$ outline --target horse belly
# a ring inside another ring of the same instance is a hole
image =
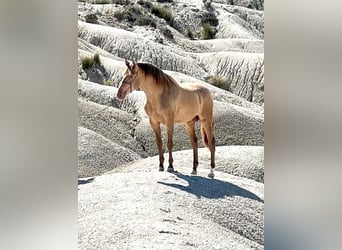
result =
[[[179,105],[176,111],[175,116],[175,123],[183,123],[187,122],[191,120],[196,116],[198,115],[199,111],[199,107],[198,103],[194,102],[195,103],[190,103],[190,105]]]
[[[200,105],[198,97],[195,93],[196,92],[192,91],[186,90],[187,91],[183,91],[178,100],[175,115],[175,123],[184,123],[190,121],[196,116],[199,114]]]

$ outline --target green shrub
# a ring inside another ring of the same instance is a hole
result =
[[[227,77],[222,75],[214,75],[206,78],[207,81],[211,84],[222,89],[229,90],[230,86],[230,83]]]
[[[173,27],[175,23],[174,22],[174,17],[171,11],[165,7],[159,6],[152,6],[151,11],[151,13],[159,17],[164,19],[169,25]]]
[[[146,8],[150,9],[153,5],[151,2],[142,0],[138,0],[137,3],[138,4],[145,8]]]
[[[112,0],[91,0],[86,2],[89,2],[87,3],[96,4],[111,4],[112,2]]]
[[[130,13],[137,15],[143,15],[143,13],[142,9],[139,5],[135,4],[134,5],[128,6],[127,9]]]
[[[112,0],[113,5],[114,4],[123,5],[129,5],[130,1],[128,0]]]
[[[140,6],[135,4],[135,5],[130,6],[126,7],[123,9],[115,11],[113,15],[116,18],[120,21],[122,20],[126,20],[133,23],[134,25],[145,26],[150,26],[156,28],[157,25],[155,21],[152,17],[148,16],[144,16],[144,14],[146,14]]]
[[[113,84],[111,80],[109,79],[105,80],[104,79],[103,85],[109,86],[113,86]]]
[[[95,65],[100,65],[101,63],[100,58],[98,53],[97,53],[92,57],[85,57],[81,59],[82,67],[83,70],[87,70],[94,66]]]
[[[185,35],[192,40],[194,39],[194,35],[191,29],[189,28],[187,28],[185,32]]]
[[[117,18],[119,20],[126,20],[130,22],[134,22],[143,15],[143,13],[140,6],[136,5],[131,5],[133,6],[125,7],[125,8],[114,12],[113,16]]]
[[[204,6],[208,9],[212,9],[211,2],[212,4],[212,0],[202,0],[204,4]]]
[[[113,16],[119,20],[119,21],[124,20],[126,20],[124,19],[128,20],[132,19],[131,15],[125,10],[118,10],[119,11],[115,11],[113,14]],[[135,20],[136,19],[132,20],[135,21]]]
[[[97,53],[95,53],[93,57],[93,60],[95,64],[101,64],[99,54]]]
[[[204,13],[201,18],[201,22],[202,24],[207,23],[208,23],[213,26],[218,26],[219,22],[215,14],[213,13]]]
[[[119,20],[120,21],[128,18],[126,18],[127,14],[127,11],[123,10],[118,10],[114,12],[113,15],[113,16]]]
[[[83,70],[86,70],[91,68],[93,64],[92,59],[89,57],[85,57],[81,59],[82,67]]]
[[[92,13],[91,14],[87,14],[85,17],[85,22],[89,23],[93,23],[96,24],[98,19],[96,15]]]
[[[150,26],[156,28],[156,22],[152,19],[154,18],[148,17],[138,16],[134,23],[135,25],[144,26]]]
[[[114,4],[123,5],[127,5],[129,4],[129,0],[89,0],[86,2],[93,4]]]
[[[216,31],[217,30],[210,25],[211,24],[205,23],[203,24],[202,25],[202,29],[201,38],[205,40],[210,39],[214,39],[215,37]]]

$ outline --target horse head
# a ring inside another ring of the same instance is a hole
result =
[[[122,100],[129,94],[133,91],[139,88],[139,77],[138,64],[133,60],[131,64],[127,59],[125,59],[125,63],[127,67],[124,73],[124,75],[117,93],[117,99]]]

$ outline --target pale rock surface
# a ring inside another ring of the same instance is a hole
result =
[[[79,98],[78,104],[79,106],[79,118],[78,125],[93,131],[101,135],[115,143],[131,150],[143,157],[146,157],[147,155],[143,148],[143,146],[137,142],[133,136],[134,132],[135,123],[137,123],[137,119],[133,115],[121,110],[114,108],[108,108],[104,106]]]
[[[219,75],[226,76],[228,80],[228,85],[223,87],[251,102],[257,103],[261,105],[264,101],[264,57],[263,53],[252,53],[230,52],[215,52],[213,53],[203,53],[199,55],[199,59],[206,67],[210,75]]]
[[[247,8],[259,10],[264,10],[264,0],[213,0],[213,2],[222,3],[234,6],[241,6]]]
[[[205,71],[197,63],[194,59],[188,56],[183,52],[158,43],[145,38],[132,32],[112,27],[105,26],[81,22],[79,20],[78,25],[78,35],[83,39],[109,52],[122,58],[129,58],[148,62],[157,65],[163,69],[182,72],[189,75],[199,78],[201,78],[206,75]]]
[[[133,151],[125,148],[98,134],[93,131],[87,129],[79,126],[78,131],[78,178],[86,177],[97,176],[109,171],[118,166],[122,166],[124,164],[142,158]]]
[[[199,170],[198,176],[189,176],[188,160],[177,160],[178,173],[160,172],[150,167],[154,162],[153,157],[129,164],[128,168],[95,178],[79,180],[79,210],[78,214],[79,234],[79,249],[86,249],[206,249],[263,249],[263,231],[264,227],[263,216],[264,203],[263,184],[245,178],[237,177],[217,171],[215,179],[210,179],[206,177],[208,170]]]
[[[195,45],[201,47],[204,51],[209,52],[218,52],[225,51],[238,52],[259,53],[263,53],[264,51],[264,41],[259,39],[254,39],[232,38],[216,38],[218,39],[206,40],[196,40],[192,42],[194,46]]]
[[[216,164],[215,171],[219,171],[237,176],[246,178],[263,183],[264,181],[264,147],[260,146],[216,146],[215,162]],[[182,166],[187,168],[186,173],[191,173],[192,169],[193,149],[189,149],[187,150],[177,151],[173,152],[174,164],[175,171]],[[207,169],[209,174],[210,160],[210,152],[208,148],[198,148],[199,162],[198,170]],[[157,170],[159,166],[159,156],[149,157],[148,160],[140,160],[139,163],[141,167],[150,169]],[[129,164],[112,171],[119,172],[133,170],[137,164]],[[164,153],[165,160],[164,165],[167,166],[168,160],[168,153]],[[154,162],[150,166],[146,163]]]
[[[264,72],[263,53],[263,45],[262,36],[254,31],[245,36],[244,29],[248,31],[253,30],[248,23],[235,15],[227,12],[224,13],[233,19],[222,17],[225,21],[219,24],[218,29],[217,39],[200,41],[188,41],[189,47],[196,48],[202,52],[188,52],[183,50],[184,45],[172,48],[170,46],[160,44],[139,34],[117,28],[81,22],[79,22],[79,36],[83,44],[86,42],[94,45],[118,57],[133,59],[154,64],[165,70],[180,72],[198,79],[203,80],[207,77],[213,75],[223,75],[227,77],[231,83],[229,90],[233,93],[259,105],[263,103],[264,80],[263,76]],[[103,60],[115,87],[118,85],[124,66],[115,66],[119,63],[115,63],[111,60]],[[108,69],[111,62],[113,62],[113,69]],[[234,25],[223,23],[234,21]],[[240,20],[241,24],[236,23],[236,17]],[[235,26],[239,28],[232,33]],[[225,46],[224,52],[219,49]],[[229,27],[229,31],[223,30]],[[239,35],[234,35],[237,31]]]

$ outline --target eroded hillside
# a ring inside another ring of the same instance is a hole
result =
[[[79,30],[80,56],[86,52],[94,53],[100,48],[99,55],[116,61],[125,58],[152,63],[165,70],[179,72],[201,80],[205,80],[258,105],[262,105],[264,101],[264,94],[263,15],[263,4],[252,1],[231,1],[233,5],[213,1],[213,2],[197,0],[187,1],[159,0],[159,2],[142,0],[132,1],[116,0],[117,4],[93,4],[79,3]],[[112,73],[105,76],[105,80],[111,80],[117,88],[121,73],[111,68],[116,66],[111,63],[106,70]],[[82,75],[82,79],[87,80],[88,76]]]

